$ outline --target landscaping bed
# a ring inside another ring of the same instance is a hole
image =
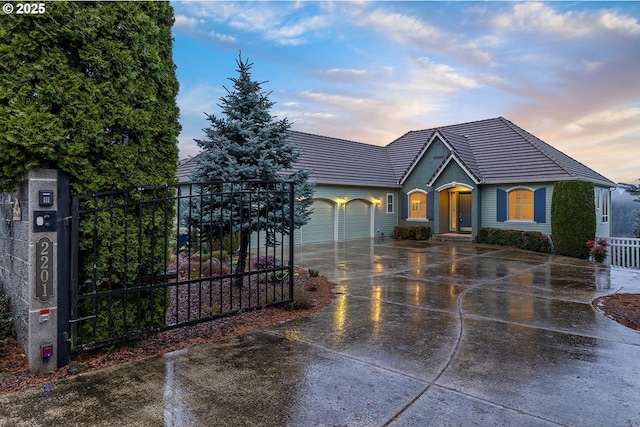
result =
[[[640,294],[613,294],[597,298],[593,302],[593,306],[604,313],[608,317],[616,321],[625,326],[635,330],[640,330]]]

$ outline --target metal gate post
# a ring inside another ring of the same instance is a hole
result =
[[[57,198],[58,204],[58,266],[57,271],[58,281],[57,285],[58,317],[57,360],[57,366],[61,367],[70,364],[70,338],[69,331],[70,309],[70,270],[71,232],[70,228],[71,212],[70,205],[71,201],[70,182],[70,178],[68,174],[59,171],[58,176]]]
[[[289,277],[289,296],[292,302],[294,298],[294,234],[295,204],[294,206],[295,200],[294,195],[295,191],[294,182],[290,182],[289,185]]]

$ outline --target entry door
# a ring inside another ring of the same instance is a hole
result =
[[[472,193],[459,193],[458,198],[459,232],[472,232]]]

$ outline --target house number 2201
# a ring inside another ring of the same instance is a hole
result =
[[[53,251],[53,243],[48,237],[43,237],[36,243],[36,278],[35,282],[36,286],[36,299],[42,302],[47,302],[53,295],[53,265],[52,261]]]

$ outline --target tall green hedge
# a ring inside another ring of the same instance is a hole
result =
[[[553,192],[551,211],[551,223],[552,239],[556,254],[585,259],[589,258],[589,251],[586,245],[586,241],[595,239],[596,221],[594,194],[594,183],[582,181],[563,181],[555,184]]]
[[[44,168],[60,169],[71,174],[74,194],[84,194],[111,189],[121,189],[139,185],[161,184],[174,181],[178,156],[177,139],[180,129],[176,101],[178,86],[172,55],[171,28],[174,20],[172,7],[166,2],[46,2],[44,13],[36,15],[2,15],[0,27],[0,155],[3,164],[0,170],[0,187],[11,192],[15,183],[28,170]]]
[[[177,139],[180,129],[176,100],[178,85],[172,53],[173,8],[166,2],[45,2],[43,13],[29,16],[13,14],[0,16],[0,128],[0,189],[13,191],[15,184],[27,170],[49,168],[62,170],[71,176],[72,194],[79,195],[175,182],[178,156]],[[165,257],[156,242],[162,242],[170,229],[147,204],[136,209],[87,217],[80,225],[80,269],[97,287],[96,292],[101,291],[102,283],[134,283],[133,276],[157,272],[163,269],[158,260]],[[149,318],[163,321],[161,313],[155,313],[155,301],[133,301],[139,297],[130,293],[132,301],[123,301],[128,306],[152,307]],[[80,315],[88,316],[100,310],[88,300],[82,306]],[[135,330],[138,314],[127,316],[122,330]],[[124,199],[119,196],[107,203],[118,206]],[[142,232],[131,235],[139,226]],[[150,292],[138,296],[144,300]],[[80,209],[90,206],[88,200]],[[150,248],[157,248],[153,255]]]

